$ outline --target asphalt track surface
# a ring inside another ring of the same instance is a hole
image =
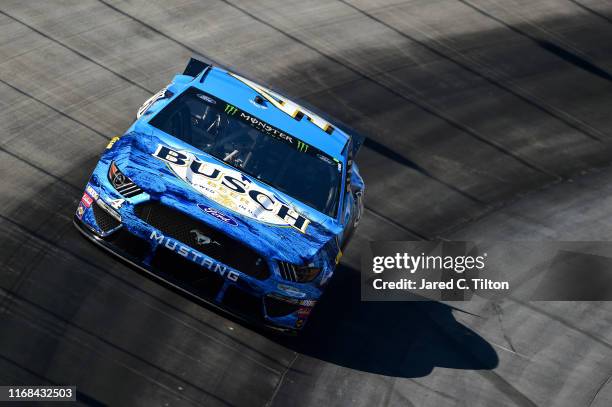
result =
[[[133,1],[90,0],[40,1],[2,0],[0,8],[0,384],[76,384],[79,402],[86,405],[195,406],[612,406],[612,303],[525,303],[516,301],[457,303],[363,303],[359,301],[359,253],[368,241],[437,238],[514,240],[611,240],[612,232],[612,4],[605,0],[240,1]],[[193,53],[269,84],[334,115],[370,137],[358,158],[367,186],[366,215],[330,287],[302,338],[284,340],[234,321],[155,282],[102,252],[78,234],[70,221],[85,183],[108,139],[125,131],[141,103],[178,73]]]

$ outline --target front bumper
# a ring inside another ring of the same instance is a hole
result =
[[[142,271],[164,282],[186,294],[215,308],[251,323],[289,334],[295,333],[303,328],[312,308],[318,298],[290,298],[276,287],[286,287],[287,284],[279,283],[274,275],[263,281],[234,270],[240,277],[234,281],[226,275],[222,277],[210,270],[167,250],[162,250],[155,243],[143,238],[155,228],[143,222],[134,226],[134,219],[129,219],[127,224],[121,223],[109,233],[102,233],[93,212],[93,208],[109,208],[101,198],[95,197],[88,208],[78,209],[74,219],[74,224],[80,232],[94,243]],[[274,310],[282,309],[285,303],[292,312],[270,315],[270,309],[274,306]],[[164,256],[158,255],[162,251]]]

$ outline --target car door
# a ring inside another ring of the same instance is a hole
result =
[[[343,203],[342,221],[344,228],[341,244],[342,248],[346,247],[351,238],[363,212],[363,183],[356,165],[353,161],[352,146],[349,146],[349,153],[347,163],[347,167],[345,187]]]

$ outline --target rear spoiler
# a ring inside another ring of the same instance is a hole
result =
[[[351,138],[352,142],[352,154],[353,158],[356,156],[360,149],[363,145],[366,139],[366,137],[355,130],[347,127],[343,124],[337,124],[337,127],[347,134]]]
[[[195,78],[197,76],[205,70],[206,70],[213,65],[199,60],[192,57],[189,61],[187,65],[184,70],[183,75],[191,76]]]

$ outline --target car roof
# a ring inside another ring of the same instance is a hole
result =
[[[266,103],[266,108],[255,102],[255,98],[262,94],[246,83],[254,84],[268,90],[267,88],[218,67],[212,67],[203,82],[194,81],[189,84],[209,93],[274,126],[337,159],[342,161],[342,153],[350,137],[344,132],[331,123],[333,130],[327,132],[307,118],[309,112],[304,108],[299,109],[307,112],[303,117],[297,116],[297,119],[288,114],[272,103]],[[286,97],[287,102],[298,105]]]

